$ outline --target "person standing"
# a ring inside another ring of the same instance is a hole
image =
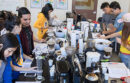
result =
[[[102,9],[104,13],[102,17],[102,18],[103,32],[101,33],[105,34],[109,34],[110,30],[111,32],[112,30],[109,26],[109,24],[114,25],[114,20],[115,22],[116,14],[115,16],[112,12],[112,9],[110,7],[108,2],[104,2],[103,4],[102,2],[101,9]]]
[[[40,43],[45,42],[45,40],[40,40],[35,37],[34,38],[33,32],[30,25],[31,19],[31,14],[29,10],[25,7],[21,7],[20,9],[19,7],[18,14],[19,19],[20,18],[22,26],[22,31],[21,29],[20,36],[21,42],[23,49],[23,53],[29,56],[34,57],[32,54],[32,52],[34,48],[34,41]]]
[[[43,39],[44,37],[45,39],[45,33],[47,32],[49,25],[50,15],[53,10],[53,8],[51,4],[49,3],[45,5],[42,9],[40,13],[38,14],[36,22],[34,23],[34,27],[38,29],[37,35],[39,40]]]
[[[121,47],[120,45],[120,58],[123,63],[130,69],[130,13],[126,13],[128,14],[125,14],[121,20],[123,20],[119,22],[124,23],[123,28],[121,31],[114,33],[110,35],[104,37],[102,36],[99,37],[105,39],[116,37],[121,36],[121,39],[117,38],[116,39],[119,44],[120,42]]]

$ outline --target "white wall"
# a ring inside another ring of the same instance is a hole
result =
[[[24,6],[24,0],[0,0],[0,10],[6,10],[11,11],[15,13],[16,13],[16,7],[18,6],[22,6],[20,7]]]
[[[66,12],[69,11],[71,12],[72,10],[71,11],[72,7],[72,0],[68,0],[68,10],[54,9],[53,14],[57,16],[59,18],[57,19],[64,20],[65,20],[66,16]],[[27,0],[27,6],[30,11],[32,15],[31,14],[32,18],[31,22],[32,21],[31,23],[32,27],[37,18],[38,13],[41,11],[41,8],[30,8],[30,0]],[[37,29],[33,28],[34,33],[38,32],[37,31]]]
[[[30,0],[0,0],[0,10],[8,10],[12,11],[16,13],[16,11],[15,11],[17,6],[21,7],[25,5],[24,2],[25,1],[27,1],[27,6],[31,12],[32,14],[32,25],[36,19],[38,12],[42,11],[40,10],[42,9],[34,8],[30,8]],[[100,8],[101,4],[106,1],[108,2],[117,1],[120,3],[123,11],[128,12],[129,11],[130,13],[130,0],[98,0],[97,13],[97,18],[101,16],[102,16],[103,13],[101,9]],[[62,10],[56,9],[54,10],[54,14],[56,14],[57,15],[59,19],[64,20],[66,18],[65,15],[66,11],[72,11],[72,0],[68,0],[68,10]]]
[[[129,4],[129,14],[130,12],[130,2]]]
[[[66,17],[66,12],[69,11],[71,12],[72,10],[71,11],[72,7],[72,0],[68,0],[68,10],[54,9],[53,14],[54,14],[59,18],[57,19],[64,20]],[[30,8],[30,0],[27,0],[27,6],[31,12],[32,16],[32,20],[31,24],[33,25],[37,18],[38,13],[40,12],[42,8]],[[33,30],[36,32],[36,31],[35,27]]]
[[[116,1],[120,3],[121,7],[124,12],[130,12],[130,0],[98,0],[97,13],[97,18],[102,16],[103,12],[100,8],[100,7],[103,2],[107,2],[111,3],[112,1]]]
[[[19,6],[20,7],[25,6],[25,5],[24,1],[27,1],[27,6],[28,8],[31,12],[32,16],[32,20],[31,25],[33,25],[37,18],[38,13],[42,10],[38,8],[30,8],[30,0],[4,0],[0,0],[0,10],[7,10],[11,11],[15,13],[18,13],[16,11],[16,7]],[[110,2],[114,1],[118,1],[120,4],[123,11],[128,12],[129,11],[130,13],[130,0],[98,0],[97,13],[97,18],[102,16],[103,13],[101,9],[100,8],[101,4],[106,1]],[[72,10],[72,0],[68,0],[68,10],[64,10],[56,9],[54,10],[54,14],[58,16],[57,17],[61,20],[65,20],[66,16],[66,12],[69,11],[71,12]],[[33,30],[35,34],[37,31],[34,27]]]
[[[0,10],[7,10],[11,11],[15,13],[18,13],[16,11],[16,7],[19,6],[20,7],[25,6],[25,5],[24,1],[27,1],[27,6],[31,13],[32,14],[31,17],[32,21],[31,19],[32,22],[31,23],[32,27],[37,18],[38,13],[41,11],[41,8],[30,8],[30,0],[4,0],[0,0]],[[64,10],[56,9],[54,10],[53,14],[57,15],[58,19],[63,20],[65,20],[66,16],[66,12],[69,11],[71,12],[72,10],[71,11],[72,7],[72,0],[68,0],[68,10]],[[37,29],[33,28],[34,33],[38,32],[37,31]]]
[[[72,7],[72,0],[68,0],[68,10],[54,9],[53,14],[57,15],[59,19],[63,20],[67,17],[64,16],[66,16],[66,12],[69,11],[71,11]],[[30,0],[28,0],[27,3],[28,3],[27,7],[29,8],[31,12],[33,17],[31,18],[33,18],[32,22],[36,20],[34,19],[36,19],[38,14],[41,10],[43,8],[30,8]]]

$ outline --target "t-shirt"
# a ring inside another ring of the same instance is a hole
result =
[[[0,83],[3,83],[3,73],[5,69],[6,63],[2,61],[1,63],[0,70]]]
[[[106,26],[109,24],[114,24],[114,23],[116,16],[113,14],[103,14],[102,21],[103,24],[104,22]]]
[[[117,30],[115,31],[117,32],[121,31],[123,27],[123,23],[119,23],[119,20],[122,19],[122,18],[125,13],[126,12],[122,12],[116,17],[115,21],[114,26]]]
[[[126,54],[130,55],[130,51],[128,49],[121,45],[120,50],[120,52]],[[130,46],[130,35],[127,40],[127,41]],[[119,32],[122,37],[122,31]]]
[[[20,36],[17,34],[16,36],[19,42],[20,48],[20,54],[21,52],[20,56],[20,60],[18,61],[18,65],[21,66],[22,66],[23,62],[23,49],[21,43]]]
[[[38,18],[34,24],[34,27],[38,29],[37,36],[38,34],[38,38],[40,41],[43,37],[44,39],[45,33],[49,30],[46,28],[44,28],[48,26],[48,21],[43,13],[39,13],[38,16]],[[40,28],[45,27],[42,29]]]
[[[6,61],[7,63],[5,67],[5,69],[3,75],[3,82],[6,83],[12,83],[12,71],[11,64],[12,58],[10,57],[12,56],[8,57]]]

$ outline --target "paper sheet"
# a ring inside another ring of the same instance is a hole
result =
[[[113,78],[117,78],[130,76],[130,72],[128,68],[126,67],[124,63],[116,63],[112,62],[114,63],[108,63],[108,65],[109,77]]]
[[[28,60],[25,60],[23,63],[22,67],[25,68],[30,68],[31,66],[32,61]],[[35,73],[37,71],[20,71],[20,73]]]
[[[29,82],[21,81],[18,82],[17,80],[15,83],[41,83],[41,81],[31,82],[30,80]]]

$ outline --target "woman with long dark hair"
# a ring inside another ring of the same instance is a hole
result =
[[[20,75],[19,71],[27,71],[34,70],[35,67],[29,68],[24,68],[22,67],[24,59],[28,59],[32,60],[34,59],[30,57],[23,53],[23,50],[20,38],[19,34],[20,34],[22,27],[21,28],[21,23],[20,19],[16,16],[13,16],[13,17],[6,20],[5,23],[5,29],[9,32],[14,34],[14,36],[15,34],[19,42],[20,48],[20,60],[18,62],[14,61],[12,63],[14,64],[11,65],[13,69],[14,70],[12,76],[13,74],[13,80],[19,79],[18,78],[19,74]]]
[[[2,82],[3,83],[12,83],[12,70],[11,65],[13,60],[17,61],[15,62],[19,61],[20,57],[19,55],[20,53],[19,43],[16,36],[15,35],[11,33],[9,33],[2,35],[0,38],[0,45],[1,43],[3,47],[2,48],[0,52],[0,83]]]
[[[116,37],[121,36],[121,39],[117,38],[116,38],[119,43],[121,44],[120,51],[120,55],[121,61],[125,63],[125,64],[130,70],[130,13],[126,14],[123,16],[123,18],[124,23],[123,30],[122,31],[115,33],[112,34],[104,37],[99,37],[105,39]]]
[[[48,26],[48,23],[50,19],[50,14],[53,10],[53,8],[51,4],[49,3],[47,4],[43,7],[41,11],[38,15],[37,18],[38,18],[36,22],[34,23],[34,27],[38,29],[37,36],[38,34],[38,39],[43,39],[45,35],[45,33],[46,33],[48,29],[47,30]]]
[[[23,53],[31,57],[34,57],[32,53],[32,52],[34,48],[34,42],[36,42],[41,43],[45,41],[43,40],[39,40],[33,35],[33,31],[32,31],[30,23],[31,21],[31,14],[29,10],[25,7],[20,7],[22,8],[19,8],[18,12],[18,16],[20,19],[22,27],[22,29],[20,33],[20,38],[23,49]]]

